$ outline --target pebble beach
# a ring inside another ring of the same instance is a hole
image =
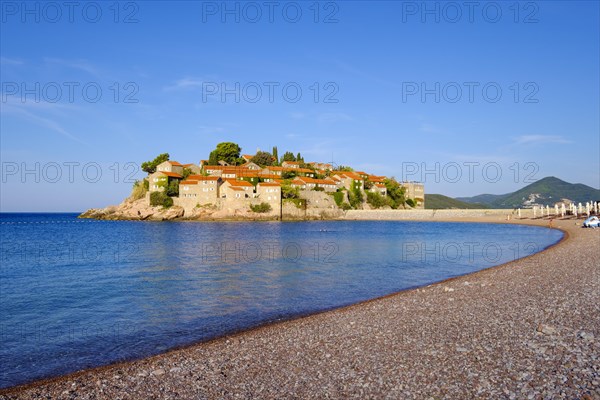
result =
[[[140,360],[106,366],[0,391],[0,399],[216,399],[346,398],[433,399],[501,398],[512,399],[600,399],[600,229],[583,229],[579,220],[553,220],[553,227],[565,231],[565,237],[560,243],[540,253],[486,270],[339,309],[266,326]],[[507,223],[497,215],[458,219],[487,223]],[[548,226],[549,220],[524,219],[509,222]]]

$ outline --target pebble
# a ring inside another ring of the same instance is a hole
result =
[[[452,280],[453,287],[443,283],[385,298],[308,317],[255,329],[229,338],[203,343],[150,358],[92,370],[61,378],[12,389],[0,389],[0,399],[78,398],[85,399],[173,399],[314,398],[359,399],[365,398],[452,399],[600,399],[600,347],[597,340],[600,330],[596,317],[600,300],[600,270],[597,266],[597,254],[589,250],[589,243],[597,238],[597,232],[571,227],[557,220],[557,227],[568,229],[569,239],[537,255],[469,276],[470,286],[464,277]],[[460,295],[446,296],[455,289]]]

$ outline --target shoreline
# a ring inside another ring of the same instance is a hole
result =
[[[0,396],[6,397],[39,394],[45,390],[55,394],[64,392],[56,392],[57,388],[66,388],[76,385],[75,381],[93,381],[97,375],[107,375],[123,369],[135,369],[148,364],[169,362],[173,359],[186,358],[193,361],[194,357],[185,356],[187,353],[208,352],[215,355],[212,351],[232,342],[245,343],[248,339],[273,334],[274,330],[283,334],[299,325],[310,325],[318,330],[321,323],[331,323],[348,313],[364,313],[374,307],[379,308],[389,302],[395,302],[419,295],[424,292],[435,292],[442,288],[443,293],[454,293],[455,289],[447,289],[449,284],[454,286],[468,281],[488,278],[496,273],[513,269],[532,260],[537,261],[543,254],[546,258],[549,253],[556,252],[570,245],[578,244],[577,237],[581,237],[581,227],[574,224],[575,220],[555,220],[555,228],[563,232],[563,238],[553,245],[539,252],[500,265],[426,285],[417,287],[358,303],[287,320],[268,323],[250,329],[194,344],[170,350],[164,353],[137,360],[127,361],[75,372],[67,375],[36,381],[23,385],[0,389]],[[434,222],[468,222],[521,224],[546,227],[548,220],[540,220],[522,219],[507,221],[498,220],[496,215],[483,218],[449,218],[442,221],[435,218]],[[152,379],[158,376],[170,375],[174,367],[168,372],[160,368],[151,373],[133,375],[134,381]],[[146,395],[155,396],[156,392],[150,390]],[[116,391],[116,395],[123,396],[126,392]],[[319,393],[308,391],[309,395]],[[587,230],[593,235],[595,230]],[[595,336],[600,335],[596,328]],[[378,393],[387,393],[387,391],[378,391]],[[121,377],[117,381],[123,383]],[[215,393],[209,390],[206,392]]]

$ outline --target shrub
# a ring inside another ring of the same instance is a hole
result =
[[[335,202],[338,207],[342,207],[341,206],[344,200],[344,192],[342,191],[337,191],[332,194],[334,198]]]
[[[259,213],[263,213],[270,212],[272,209],[271,205],[268,203],[262,202],[262,203],[255,205],[250,205],[250,209],[254,212]]]
[[[297,208],[301,209],[303,208],[306,201],[307,200],[296,198],[291,198],[287,199],[284,199],[284,201],[293,203]]]
[[[174,179],[170,181],[166,189],[166,194],[169,196],[178,196],[179,194],[179,181],[175,179]]]
[[[361,191],[359,187],[353,185],[352,188],[349,193],[349,201],[351,206],[356,209],[357,208],[362,204],[363,200],[363,196]]]
[[[300,191],[298,187],[295,187],[291,186],[289,182],[284,182],[281,187],[282,195],[283,199],[295,199],[299,198],[299,193]]]
[[[319,186],[315,186],[313,189],[313,191],[324,191],[324,188]]]
[[[147,180],[144,179],[143,181],[137,181],[134,183],[130,197],[131,200],[138,200],[144,198],[148,190],[147,185]]]
[[[389,205],[389,200],[385,197],[378,193],[374,192],[367,192],[367,203],[371,205],[373,207],[377,209],[387,205]]]
[[[342,210],[348,210],[352,209],[352,206],[347,202],[343,202],[341,205]]]
[[[409,206],[414,208],[416,205],[416,204],[414,200],[409,198],[405,201],[408,206],[409,204]]]
[[[173,199],[163,192],[152,192],[150,196],[150,205],[153,206],[163,206],[164,208],[168,208],[172,206],[173,204]]]

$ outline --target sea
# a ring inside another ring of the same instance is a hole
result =
[[[141,358],[266,324],[333,309],[474,272],[536,253],[560,241],[562,232],[547,228],[518,225],[436,222],[374,221],[248,222],[179,222],[103,221],[78,219],[76,213],[0,213],[0,387],[4,388],[97,366]]]

